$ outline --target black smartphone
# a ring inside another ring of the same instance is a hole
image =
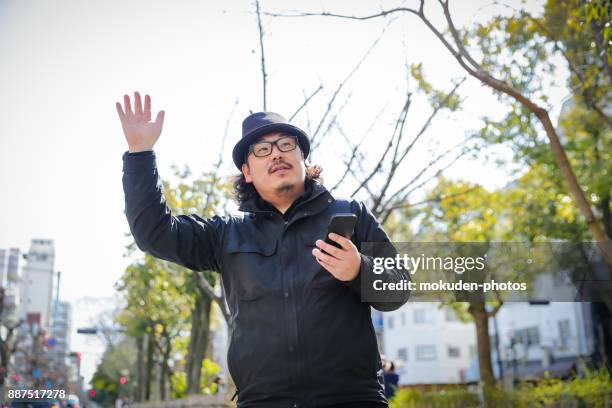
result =
[[[356,225],[357,217],[354,213],[339,213],[333,215],[330,220],[328,227],[327,233],[325,237],[325,242],[338,248],[342,247],[334,241],[329,238],[329,234],[332,232],[350,239],[353,233],[355,225]]]

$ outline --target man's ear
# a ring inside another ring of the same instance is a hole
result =
[[[252,183],[252,179],[250,171],[250,169],[247,163],[243,163],[242,166],[242,172],[245,178],[245,181],[248,183]]]

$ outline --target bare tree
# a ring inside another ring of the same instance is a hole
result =
[[[259,0],[255,0],[256,12],[258,27],[259,38],[260,50],[261,66],[262,80],[263,104],[263,110],[266,111],[267,109],[267,76],[265,60],[264,47],[264,33],[262,25],[262,21],[261,17]]]
[[[493,76],[490,72],[477,62],[467,49],[461,36],[452,19],[449,8],[449,0],[438,0],[443,12],[452,40],[447,39],[446,35],[436,27],[426,15],[424,10],[425,0],[420,0],[419,8],[398,7],[363,16],[345,15],[326,12],[314,13],[301,13],[289,14],[267,13],[272,16],[291,17],[322,16],[357,20],[361,21],[403,13],[411,14],[417,16],[438,39],[468,74],[477,79],[497,92],[505,94],[518,102],[538,118],[546,133],[551,151],[579,210],[585,218],[587,226],[592,235],[597,242],[607,264],[612,267],[612,245],[609,238],[604,232],[589,203],[583,190],[576,177],[547,110],[522,93],[509,83]]]

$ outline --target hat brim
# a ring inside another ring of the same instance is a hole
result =
[[[307,158],[310,150],[310,143],[307,134],[297,127],[289,124],[273,123],[260,127],[241,138],[234,147],[232,154],[233,161],[238,169],[241,170],[248,149],[251,144],[261,137],[269,133],[282,132],[288,133],[296,136],[300,147],[304,155],[304,158]]]

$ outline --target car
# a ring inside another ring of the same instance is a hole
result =
[[[57,400],[49,398],[40,398],[36,399],[32,398],[20,398],[18,399],[14,399],[9,402],[9,408],[60,408],[60,404]]]
[[[80,408],[80,402],[79,397],[73,394],[69,394],[67,399],[66,400],[66,408]]]

